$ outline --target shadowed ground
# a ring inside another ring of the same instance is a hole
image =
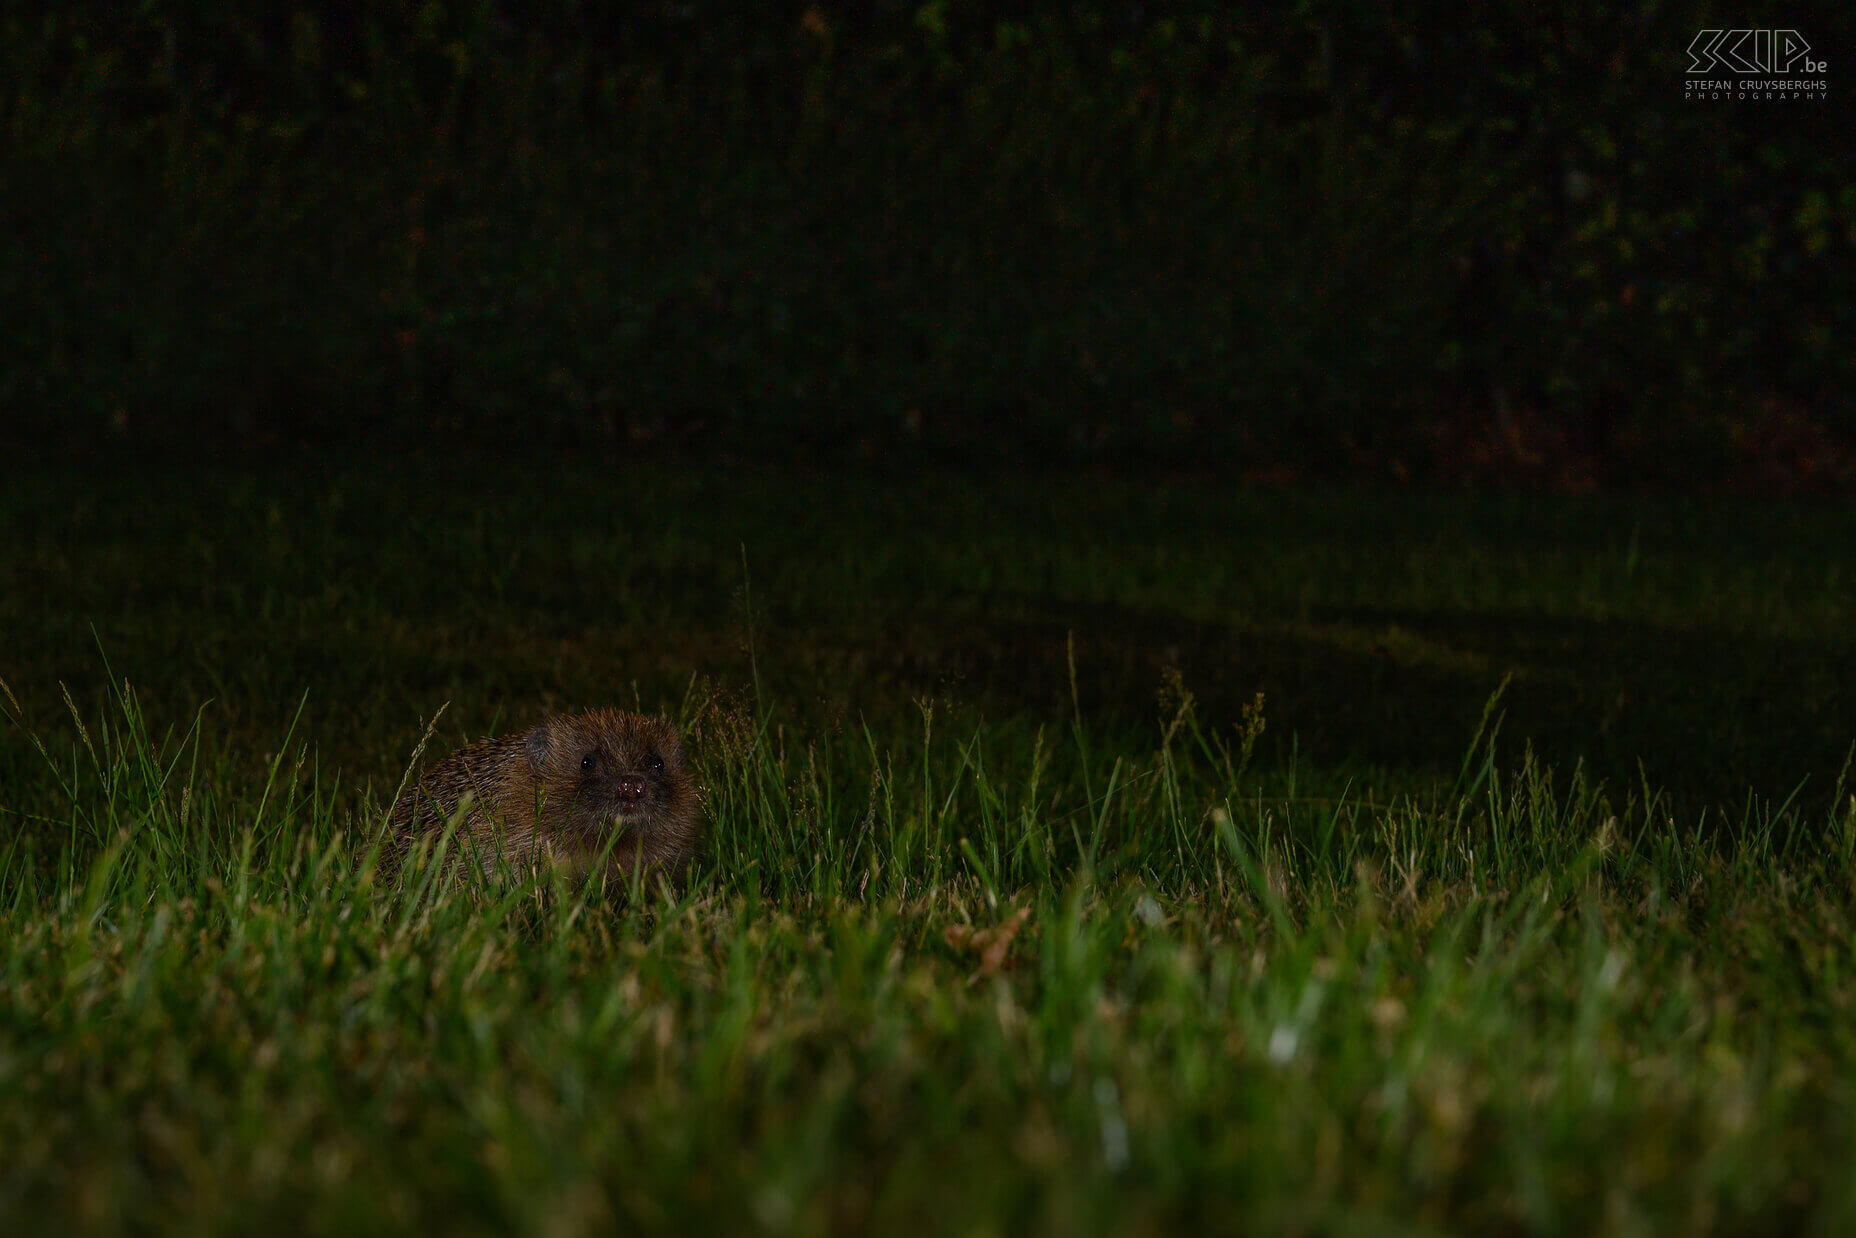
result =
[[[177,700],[215,699],[209,717],[237,738],[276,737],[308,692],[303,726],[325,761],[364,777],[412,749],[422,720],[450,699],[441,735],[454,740],[551,708],[608,701],[674,706],[696,678],[725,693],[751,694],[750,635],[762,694],[804,727],[893,721],[934,699],[996,725],[1069,725],[1072,639],[1078,702],[1094,728],[1134,748],[1149,744],[1164,713],[1161,688],[1175,667],[1205,721],[1226,735],[1258,691],[1265,695],[1264,761],[1406,784],[1454,776],[1486,700],[1507,676],[1501,746],[1635,788],[1640,773],[1690,806],[1739,806],[1747,789],[1780,800],[1803,782],[1806,802],[1827,797],[1856,729],[1851,514],[1838,509],[1722,501],[1291,495],[1191,484],[903,479],[587,463],[540,456],[517,464],[441,467],[414,462],[374,475],[334,460],[259,473],[37,478],[0,501],[10,551],[0,562],[9,682],[28,699],[55,699],[55,680],[81,695],[102,676],[97,646],[142,689]]]

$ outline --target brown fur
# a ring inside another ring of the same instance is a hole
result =
[[[609,872],[622,880],[633,871],[679,868],[691,855],[701,823],[700,796],[676,729],[666,720],[610,709],[598,709],[579,714],[552,716],[526,732],[478,740],[441,761],[395,804],[389,827],[390,851],[401,857],[423,837],[441,835],[449,820],[465,805],[453,846],[494,874],[502,864],[519,873],[534,867],[561,867],[576,875],[593,871],[603,852]]]

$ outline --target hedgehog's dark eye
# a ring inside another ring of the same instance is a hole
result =
[[[589,773],[594,769],[595,763],[595,757],[591,752],[582,757],[580,765],[582,771]]]
[[[662,756],[656,753],[652,753],[649,763],[652,770],[658,773],[662,773],[665,768],[665,762]]]

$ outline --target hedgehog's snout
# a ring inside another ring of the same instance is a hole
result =
[[[616,779],[615,790],[621,810],[629,812],[637,810],[643,803],[648,793],[648,785],[646,779],[639,775],[622,775]]]

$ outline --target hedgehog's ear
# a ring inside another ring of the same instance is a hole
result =
[[[551,749],[551,740],[548,724],[544,722],[531,729],[525,737],[523,747],[532,769],[539,773],[547,762]]]

